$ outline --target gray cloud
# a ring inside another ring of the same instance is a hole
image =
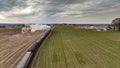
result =
[[[62,6],[67,5],[79,3],[82,3],[87,0],[48,0],[50,3],[50,5],[56,5],[54,6],[62,5],[60,6],[64,5]]]
[[[43,21],[46,22],[52,21],[50,22],[56,22],[60,21],[67,22],[78,21],[76,22],[82,21],[90,23],[89,22],[89,21],[94,22],[99,21],[109,23],[109,19],[110,20],[115,17],[120,17],[120,12],[119,14],[120,8],[119,9],[120,4],[120,0],[0,0],[0,19],[1,21],[0,22],[4,22],[4,19],[8,19],[12,21],[14,21],[14,19],[18,19],[21,22],[27,22],[27,19],[31,19],[31,22],[38,22],[36,21],[43,22]],[[102,18],[107,17],[104,19]],[[108,16],[108,20],[107,18]],[[28,22],[30,22],[29,20]]]
[[[25,1],[15,0],[0,0],[0,11],[6,11],[10,10],[14,7],[17,6],[21,7],[25,7],[26,5]]]

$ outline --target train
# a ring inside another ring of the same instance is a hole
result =
[[[52,31],[51,29],[49,30],[47,30],[49,31],[44,34],[46,35],[44,35],[34,43],[32,47],[29,49],[28,50],[25,54],[21,61],[20,62],[17,66],[17,68],[31,68],[32,63],[33,65],[33,61],[35,57],[35,56],[42,44]]]

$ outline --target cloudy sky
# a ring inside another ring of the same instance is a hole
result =
[[[120,17],[120,0],[0,0],[0,23],[80,23],[84,24],[89,23],[111,23],[111,20],[115,18]]]

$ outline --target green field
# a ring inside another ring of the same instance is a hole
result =
[[[103,32],[98,32],[94,30],[77,29],[70,27],[56,27],[53,31],[53,32],[51,36],[42,48],[41,48],[38,60],[37,61],[36,68],[120,68],[120,32],[111,31]]]

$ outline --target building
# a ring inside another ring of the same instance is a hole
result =
[[[112,21],[112,28],[113,30],[120,31],[120,18],[116,18],[116,19]]]

